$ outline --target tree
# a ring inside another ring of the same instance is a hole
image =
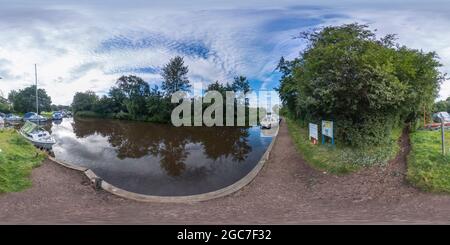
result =
[[[109,91],[108,96],[110,97],[111,101],[111,111],[117,113],[117,112],[126,111],[126,108],[124,104],[126,97],[125,93],[120,89],[116,87],[112,87]]]
[[[245,76],[237,76],[233,78],[235,79],[231,85],[232,90],[235,92],[243,92],[244,94],[251,91],[249,82]]]
[[[146,106],[146,99],[150,94],[150,89],[148,83],[141,78],[133,75],[128,76],[123,76],[118,79],[116,83],[118,89],[122,91],[125,96],[124,103],[128,112],[132,117],[137,118],[145,115],[147,111]]]
[[[433,112],[439,112],[446,111],[448,112],[450,108],[450,104],[449,101],[445,100],[446,101],[439,101],[435,103],[433,108]]]
[[[93,111],[95,105],[99,99],[95,92],[91,91],[88,91],[84,92],[77,92],[74,96],[73,100],[72,105],[71,104],[74,113],[78,112],[79,111]]]
[[[8,96],[9,100],[13,103],[13,107],[15,111],[24,113],[36,111],[36,87],[37,86],[33,85],[27,88],[17,91],[12,90]],[[39,111],[51,111],[51,98],[47,94],[44,89],[38,89],[38,97]]]
[[[413,122],[419,117],[421,109],[425,106],[431,107],[443,77],[438,69],[440,65],[434,53],[425,53],[421,51],[394,44],[395,35],[389,35],[380,39],[365,25],[353,24],[347,24],[340,26],[331,26],[318,30],[302,33],[299,37],[307,40],[308,46],[298,57],[291,61],[281,59],[278,68],[282,74],[282,79],[278,91],[283,102],[291,113],[304,121],[319,121],[323,119],[334,120],[337,125],[337,137],[341,142],[359,146],[383,143],[388,139],[392,128],[401,122]]]
[[[183,58],[179,56],[175,56],[177,57],[170,59],[169,63],[165,65],[162,70],[161,76],[163,77],[162,89],[166,92],[166,96],[170,96],[174,93],[178,91],[182,91],[187,92],[189,91],[191,86],[189,81],[187,75],[189,71],[188,66],[185,66]]]

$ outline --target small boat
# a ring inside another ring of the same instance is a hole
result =
[[[64,116],[63,113],[59,112],[54,112],[52,115],[52,120],[62,120]]]
[[[42,148],[47,150],[51,150],[53,145],[57,142],[56,141],[50,134],[50,133],[38,125],[30,121],[26,121],[25,123],[19,131],[21,135],[29,141],[34,145],[39,148]]]
[[[278,116],[274,115],[267,115],[260,121],[260,125],[262,129],[272,129],[270,128],[274,127],[278,126],[280,120]]]
[[[8,122],[18,122],[22,120],[22,117],[12,114],[7,114],[5,118],[5,121]]]
[[[42,116],[37,114],[38,113],[33,112],[29,112],[25,114],[23,118],[24,121],[28,121],[40,123],[38,122],[44,122],[48,121],[48,118]]]

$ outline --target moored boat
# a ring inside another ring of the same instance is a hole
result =
[[[50,133],[38,125],[30,121],[26,121],[25,123],[19,131],[20,134],[34,145],[39,148],[47,149],[48,150],[52,149],[52,147],[56,142],[56,141],[50,134]]]
[[[38,123],[40,122],[44,122],[48,121],[48,118],[42,116],[37,114],[38,113],[33,112],[29,112],[25,114],[23,118],[24,121],[29,121]]]
[[[62,120],[64,116],[63,113],[59,112],[54,112],[52,115],[52,120]]]
[[[276,115],[272,115],[268,114],[260,121],[260,125],[262,129],[272,129],[270,128],[278,126],[279,122],[279,117]]]
[[[22,117],[12,114],[7,114],[5,118],[5,121],[8,122],[18,122],[22,120]]]

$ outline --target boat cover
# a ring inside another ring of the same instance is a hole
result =
[[[32,122],[28,121],[27,120],[23,126],[22,125],[21,131],[25,133],[29,134],[36,130],[37,129],[41,128],[36,124]]]

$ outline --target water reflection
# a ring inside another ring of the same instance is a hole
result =
[[[58,142],[54,147],[55,156],[60,159],[90,168],[107,181],[122,188],[139,193],[159,195],[181,195],[196,194],[221,188],[233,183],[241,178],[251,170],[261,157],[272,138],[260,138],[258,128],[220,127],[216,128],[200,127],[174,127],[166,125],[138,122],[111,120],[87,119],[65,119],[61,124],[53,124],[51,130]]]

